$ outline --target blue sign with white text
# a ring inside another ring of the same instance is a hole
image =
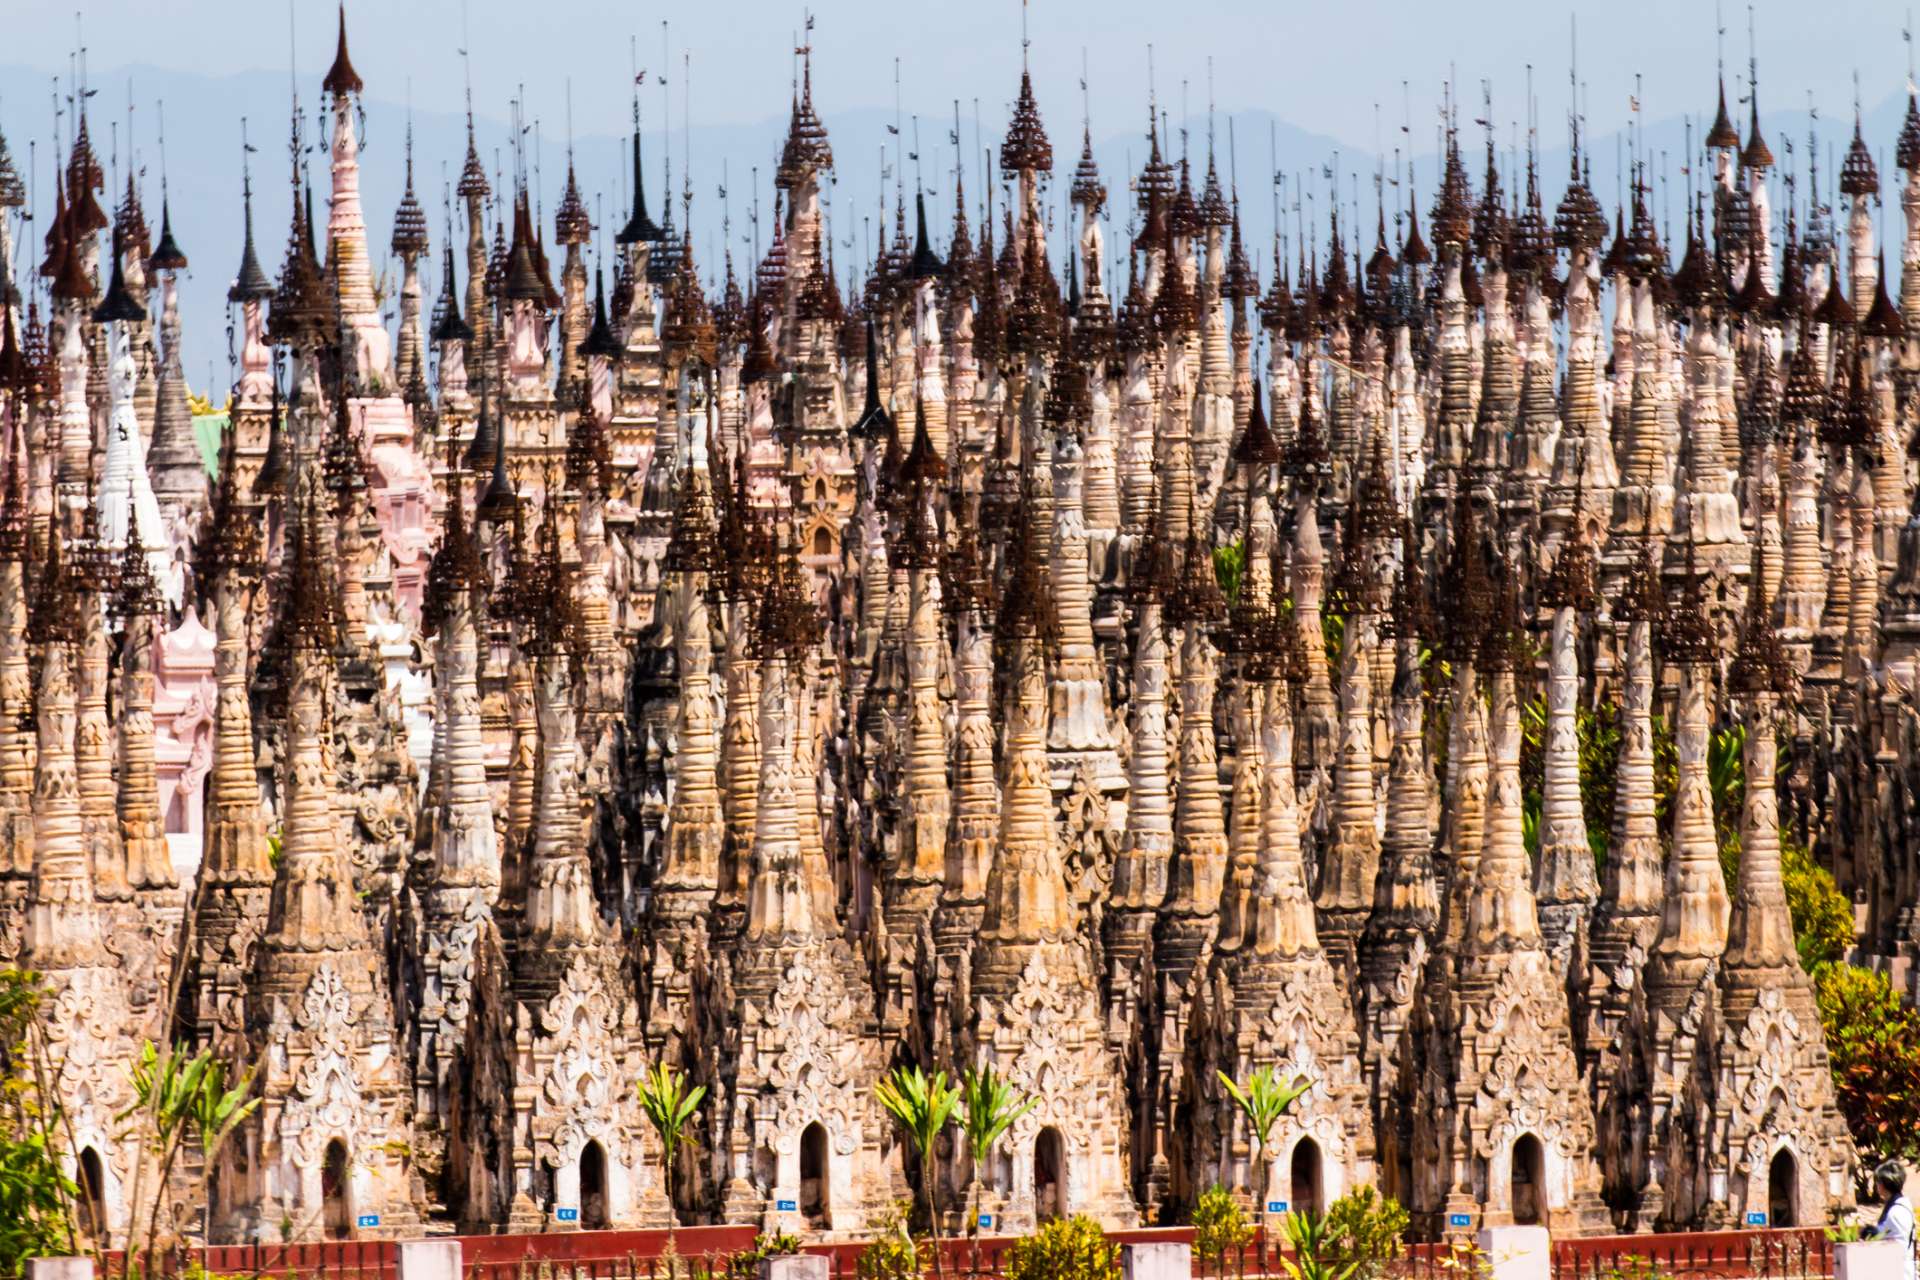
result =
[[[776,1203],[777,1211],[786,1212],[790,1212],[797,1211],[797,1200],[780,1199]]]
[[[1280,1213],[1287,1212],[1289,1208],[1289,1202],[1285,1200],[1271,1200],[1267,1202],[1267,1211],[1270,1213]]]
[[[993,1223],[993,1216],[989,1213],[980,1213],[978,1224],[980,1228],[990,1228]]]
[[[378,1227],[381,1220],[379,1214],[362,1214],[357,1217],[356,1224],[358,1228],[371,1228]]]
[[[563,1222],[574,1222],[579,1220],[579,1208],[567,1207],[558,1207],[555,1212],[556,1220]]]
[[[1449,1227],[1466,1227],[1471,1226],[1472,1218],[1470,1214],[1462,1213],[1450,1213],[1449,1218]]]
[[[1768,1224],[1769,1218],[1766,1212],[1755,1211],[1746,1213],[1745,1220],[1747,1225],[1752,1226],[1764,1227]]]

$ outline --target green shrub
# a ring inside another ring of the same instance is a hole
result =
[[[1854,915],[1851,901],[1839,890],[1832,874],[1814,860],[1809,852],[1784,828],[1781,834],[1781,857],[1783,881],[1801,963],[1810,972],[1843,959],[1854,941]]]
[[[32,1030],[44,991],[36,974],[12,967],[0,969],[0,1278],[20,1276],[29,1257],[76,1253],[78,1247],[70,1214],[79,1189],[62,1171],[52,1138],[61,1126],[58,1111],[38,1092]]]
[[[763,1232],[756,1235],[753,1248],[731,1255],[727,1260],[726,1272],[736,1280],[752,1280],[758,1274],[758,1262],[768,1258],[793,1255],[801,1253],[802,1241],[793,1234]]]
[[[1246,542],[1242,539],[1213,549],[1212,562],[1217,584],[1229,606],[1237,603],[1247,564]]]
[[[1285,1241],[1291,1253],[1282,1256],[1281,1261],[1290,1280],[1354,1280],[1357,1263],[1336,1261],[1328,1216],[1304,1212],[1292,1212],[1282,1222]]]
[[[1098,1223],[1081,1214],[1070,1218],[1047,1221],[1034,1233],[1015,1242],[1006,1253],[1005,1280],[1119,1280],[1118,1248],[1107,1237]]]
[[[1216,1184],[1201,1194],[1191,1214],[1191,1224],[1194,1229],[1194,1250],[1204,1261],[1222,1262],[1229,1252],[1242,1247],[1250,1241],[1253,1233],[1251,1225],[1236,1198],[1222,1186]]]
[[[1331,1260],[1336,1267],[1353,1264],[1355,1280],[1377,1280],[1404,1254],[1404,1236],[1410,1221],[1408,1212],[1393,1197],[1381,1195],[1372,1186],[1361,1186],[1341,1197],[1330,1206],[1325,1217]]]
[[[1626,1255],[1599,1271],[1599,1280],[1672,1280],[1672,1273],[1661,1267],[1650,1258],[1639,1255]]]
[[[856,1258],[856,1274],[859,1280],[916,1280],[924,1272],[918,1247],[909,1230],[912,1201],[896,1201],[873,1224],[875,1235]]]
[[[1829,964],[1816,973],[1816,992],[1838,1102],[1861,1154],[1875,1161],[1895,1156],[1910,1159],[1920,1152],[1920,1014],[1904,1006],[1884,974],[1844,964]]]

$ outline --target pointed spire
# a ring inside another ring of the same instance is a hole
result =
[[[1717,114],[1703,144],[1709,149],[1737,149],[1740,144],[1738,132],[1731,123],[1725,90],[1724,77],[1720,77],[1718,88]]]
[[[147,319],[146,309],[130,295],[125,281],[121,256],[117,253],[112,255],[110,282],[103,300],[92,312],[92,318],[96,323],[123,322],[138,322]]]
[[[656,243],[664,239],[664,232],[650,217],[646,204],[641,135],[637,128],[632,136],[632,155],[634,202],[631,216],[616,237],[616,242],[624,246],[642,242]]]
[[[1896,162],[1899,168],[1911,174],[1920,168],[1920,97],[1910,90],[1906,111],[1896,145]]]
[[[596,269],[595,278],[595,302],[594,317],[588,334],[578,351],[585,356],[601,356],[611,360],[617,360],[623,351],[614,336],[609,323],[603,273]]]
[[[1051,172],[1053,160],[1052,150],[1040,118],[1029,72],[1023,68],[1020,87],[1013,114],[1000,153],[1001,169],[1012,172],[1028,171]]]
[[[353,67],[349,58],[343,0],[339,6],[339,16],[337,50],[333,63],[321,87],[336,98],[360,93],[363,89],[363,82]]]
[[[803,54],[802,90],[794,97],[789,129],[776,171],[775,184],[779,190],[789,190],[798,185],[806,174],[833,169],[833,157],[826,130],[815,111],[811,99],[811,56],[809,47]]]
[[[443,288],[435,308],[437,318],[430,336],[434,342],[470,341],[474,336],[471,328],[463,318],[460,309],[460,293],[456,286],[456,267],[452,243],[450,239],[444,250]]]
[[[405,259],[418,258],[429,250],[429,238],[426,217],[416,196],[414,180],[412,134],[409,126],[406,148],[405,187],[402,200],[396,211],[391,245],[392,253]]]
[[[1071,200],[1083,208],[1085,217],[1093,217],[1105,203],[1107,192],[1100,178],[1091,147],[1090,126],[1083,129],[1083,150],[1074,174],[1070,190]]]
[[[945,266],[940,257],[931,247],[928,234],[924,193],[916,191],[916,230],[914,250],[907,266],[907,278],[917,281],[937,279],[943,275]]]
[[[254,239],[250,179],[244,179],[243,185],[244,235],[243,258],[228,295],[229,302],[263,301],[273,295],[273,285],[261,266],[257,253]]]
[[[1856,106],[1855,126],[1850,144],[1843,162],[1839,179],[1839,189],[1846,196],[1857,198],[1869,195],[1879,199],[1879,179],[1873,158],[1863,139],[1860,112]]]
[[[1741,158],[1742,166],[1751,169],[1765,169],[1774,165],[1774,158],[1761,132],[1757,101],[1757,82],[1753,87],[1750,98],[1750,115],[1749,138]]]
[[[880,445],[894,438],[894,426],[891,416],[883,404],[880,395],[877,333],[873,319],[869,316],[866,323],[866,379],[865,402],[862,413],[849,432],[854,438],[867,441],[871,445]]]
[[[594,229],[580,193],[572,159],[569,157],[566,185],[555,215],[556,239],[562,245],[585,244],[590,240]]]
[[[512,301],[530,301],[545,306],[550,290],[536,265],[532,231],[526,196],[524,192],[515,201],[513,237],[505,284],[505,297]]]

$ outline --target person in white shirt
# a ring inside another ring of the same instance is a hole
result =
[[[1898,1243],[1903,1251],[1905,1280],[1916,1280],[1914,1247],[1915,1215],[1913,1204],[1904,1193],[1906,1171],[1899,1161],[1889,1160],[1879,1166],[1875,1173],[1876,1188],[1883,1205],[1881,1215],[1870,1231],[1872,1239]]]

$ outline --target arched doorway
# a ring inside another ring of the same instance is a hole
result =
[[[1036,1220],[1042,1222],[1066,1216],[1064,1175],[1065,1169],[1065,1151],[1063,1137],[1057,1129],[1046,1126],[1036,1136],[1034,1151],[1034,1187]]]
[[[80,1227],[83,1233],[105,1244],[107,1226],[104,1167],[96,1149],[87,1146],[81,1153],[78,1163],[79,1202],[77,1206]]]
[[[801,1135],[800,1150],[800,1210],[810,1225],[817,1228],[825,1226],[828,1203],[828,1140],[825,1128],[817,1122],[807,1126]]]
[[[596,1230],[608,1227],[607,1186],[607,1162],[604,1150],[598,1142],[589,1141],[581,1152],[579,1171],[580,1223],[582,1229]]]
[[[1769,1164],[1768,1181],[1768,1202],[1769,1226],[1789,1228],[1798,1226],[1797,1201],[1797,1161],[1790,1151],[1783,1148],[1775,1153]]]
[[[1290,1161],[1290,1208],[1293,1212],[1319,1214],[1322,1210],[1323,1163],[1321,1153],[1315,1141],[1309,1138],[1303,1138],[1295,1145]]]
[[[324,1152],[321,1173],[322,1209],[323,1231],[329,1238],[346,1238],[350,1233],[352,1222],[348,1200],[349,1166],[347,1148],[341,1140],[335,1139],[329,1142]]]
[[[1544,1151],[1539,1140],[1533,1134],[1524,1134],[1514,1144],[1511,1160],[1511,1209],[1515,1225],[1538,1225],[1543,1221],[1545,1176],[1544,1167]]]

